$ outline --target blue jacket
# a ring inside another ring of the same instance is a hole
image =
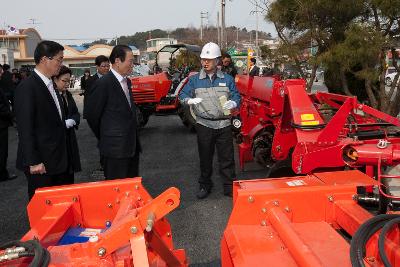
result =
[[[220,103],[219,97],[226,96],[226,100],[234,100],[239,108],[241,98],[234,81],[233,77],[218,70],[210,80],[210,78],[203,69],[197,74],[190,77],[188,82],[181,92],[179,94],[179,98],[182,104],[187,104],[187,102],[190,98],[201,97],[203,100],[200,104],[191,106],[192,110],[196,116],[196,122],[210,128],[219,129],[230,125],[230,117],[223,114],[222,107]]]

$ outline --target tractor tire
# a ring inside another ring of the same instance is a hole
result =
[[[189,105],[181,105],[178,110],[178,114],[181,119],[183,124],[188,128],[190,132],[195,132],[195,125],[196,123],[195,116],[192,111]]]
[[[290,177],[298,176],[297,175],[294,171],[293,171],[291,162],[291,158],[288,158],[288,159],[280,161],[278,161],[272,164],[270,168],[269,167],[268,172],[266,176],[270,178]]]
[[[139,128],[141,128],[145,127],[145,126],[148,122],[149,118],[149,114],[148,114],[139,108],[136,109],[136,114]]]

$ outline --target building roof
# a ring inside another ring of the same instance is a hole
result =
[[[18,29],[19,34],[8,35],[6,30],[2,29],[0,29],[0,37],[5,38],[3,37],[12,38],[22,38],[26,37],[27,33],[29,32],[33,32],[38,35],[39,38],[42,39],[40,35],[36,30],[37,29],[31,28],[27,28],[25,29]]]
[[[68,46],[80,52],[84,51],[89,48],[87,46],[79,45],[70,45]]]

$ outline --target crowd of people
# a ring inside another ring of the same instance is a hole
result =
[[[28,182],[28,197],[32,198],[36,189],[43,187],[62,185],[74,183],[74,173],[81,171],[81,165],[76,133],[80,123],[80,115],[72,94],[68,90],[72,75],[71,69],[63,65],[64,46],[52,41],[42,41],[37,46],[34,53],[35,68],[29,75],[20,70],[18,79],[8,73],[7,66],[0,68],[1,81],[0,90],[0,181],[16,178],[7,172],[8,128],[16,121],[18,135],[17,168],[24,173]],[[133,98],[129,76],[133,67],[133,54],[130,46],[116,45],[109,56],[98,56],[95,61],[97,72],[91,76],[89,71],[80,79],[84,98],[84,107],[83,116],[97,139],[101,165],[104,171],[105,180],[139,176],[139,161],[142,150],[136,113],[137,108]],[[221,55],[221,49],[214,43],[208,43],[203,48],[200,56],[202,68],[199,73],[190,77],[188,83],[178,96],[183,105],[189,105],[196,116],[197,139],[200,167],[198,199],[202,199],[208,196],[212,188],[213,157],[215,148],[218,152],[219,172],[223,182],[225,196],[232,196],[232,183],[236,178],[233,143],[230,125],[230,112],[240,106],[240,95],[235,87],[234,77],[237,73],[229,55]]]

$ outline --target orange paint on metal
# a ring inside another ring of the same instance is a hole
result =
[[[351,235],[367,220],[373,215],[358,205],[355,196],[357,192],[357,187],[376,187],[379,183],[367,175],[359,171],[340,171],[316,173],[305,176],[286,178],[239,181],[234,183],[233,209],[221,241],[221,258],[222,266],[340,266],[351,266],[349,253],[350,245],[338,230],[346,232]],[[389,240],[386,244],[386,250],[392,263],[399,263],[400,257],[399,236],[397,228],[395,233],[388,235]],[[367,244],[367,257],[375,260],[374,264],[366,266],[384,266],[377,255],[376,234]]]
[[[122,267],[143,266],[189,266],[184,250],[175,249],[173,244],[170,225],[164,217],[179,206],[180,200],[180,191],[175,188],[170,188],[153,200],[141,183],[141,178],[128,178],[118,180],[45,188],[38,190],[28,206],[28,212],[31,229],[21,240],[28,240],[36,237],[44,247],[48,249],[51,256],[50,267],[73,266],[118,266]],[[65,245],[58,245],[58,243],[69,228],[75,227],[101,229],[106,229],[88,242]],[[26,261],[20,260],[3,266],[27,266]]]

